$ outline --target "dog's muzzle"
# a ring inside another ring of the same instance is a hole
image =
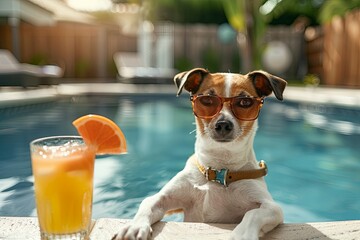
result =
[[[215,123],[213,135],[213,139],[217,141],[224,142],[228,142],[233,140],[233,133],[234,125],[230,120],[220,119]]]

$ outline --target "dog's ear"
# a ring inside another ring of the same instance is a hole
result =
[[[283,93],[287,83],[285,80],[279,77],[270,74],[264,71],[258,70],[260,71],[255,71],[248,73],[248,77],[252,80],[252,84],[253,83],[258,95],[262,97],[267,96],[274,92],[275,95],[277,99],[282,100],[283,100]]]
[[[206,75],[210,73],[206,70],[202,68],[195,68],[195,69],[177,74],[174,78],[175,83],[178,88],[177,97],[181,94],[183,88],[189,92],[193,94],[197,92],[201,83]]]

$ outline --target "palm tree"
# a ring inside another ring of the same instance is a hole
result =
[[[255,68],[260,68],[261,62],[261,55],[263,48],[261,43],[262,39],[262,36],[265,31],[266,26],[264,16],[259,12],[259,8],[262,2],[261,0],[254,0],[250,1],[246,0],[223,0],[224,8],[226,14],[229,22],[232,26],[238,33],[238,40],[240,47],[241,64],[240,69],[245,72],[247,72]]]

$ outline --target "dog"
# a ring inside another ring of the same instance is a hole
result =
[[[243,240],[258,239],[283,222],[283,213],[280,207],[275,203],[267,189],[264,177],[267,173],[267,166],[263,161],[257,162],[253,147],[253,142],[258,126],[257,117],[266,97],[273,93],[278,100],[283,100],[283,92],[287,84],[282,78],[272,75],[264,71],[254,71],[245,75],[229,73],[210,73],[207,69],[197,68],[178,74],[173,78],[178,89],[177,95],[180,95],[183,89],[189,92],[196,123],[196,137],[194,154],[189,157],[183,170],[173,177],[158,193],[143,200],[134,218],[113,237],[113,239],[144,240],[151,237],[152,230],[151,225],[161,220],[167,212],[181,210],[184,214],[184,221],[189,222],[222,223],[234,223],[238,224],[231,233],[230,239]]]

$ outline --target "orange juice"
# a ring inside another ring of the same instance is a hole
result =
[[[45,238],[58,235],[79,235],[79,240],[87,235],[91,221],[93,188],[93,179],[95,152],[86,146],[80,137],[55,137],[36,140],[31,143],[31,147],[32,163],[37,211],[42,237]]]

